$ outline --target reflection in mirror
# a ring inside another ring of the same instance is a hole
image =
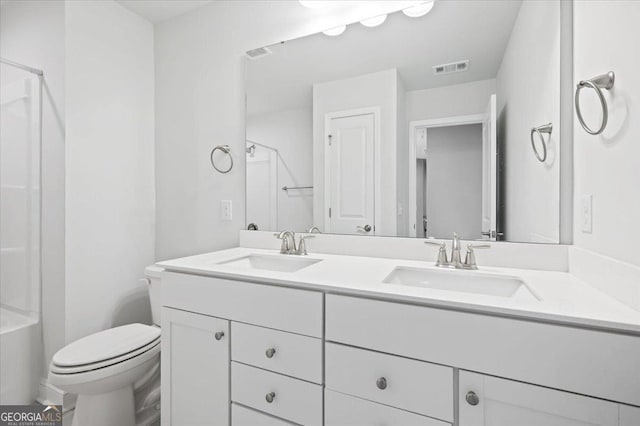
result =
[[[398,11],[374,28],[355,23],[334,38],[321,33],[251,51],[247,61],[247,118],[246,123],[247,225],[262,230],[308,231],[314,227],[321,232],[342,234],[448,238],[456,231],[462,238],[557,243],[559,239],[559,139],[553,131],[543,135],[548,157],[540,163],[532,147],[531,129],[551,123],[559,129],[560,110],[560,1],[524,1],[461,0],[436,2],[430,13],[413,19]]]

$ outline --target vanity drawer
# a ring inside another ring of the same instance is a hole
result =
[[[342,426],[346,425],[355,426],[386,425],[411,426],[450,426],[450,424],[406,411],[384,405],[379,404],[330,390],[325,390],[325,426]]]
[[[294,424],[255,410],[233,403],[231,411],[231,426],[258,426],[256,425],[265,426],[295,426]]]
[[[231,347],[231,354],[232,360],[317,383],[322,385],[322,340],[310,337],[234,322],[231,327],[233,339]]]
[[[351,395],[447,421],[452,422],[454,411],[453,369],[448,367],[331,343],[325,345],[326,361],[326,388]]]
[[[326,340],[357,346],[520,381],[640,406],[640,369],[637,364],[640,357],[640,337],[635,336],[546,323],[399,303],[336,295],[327,295],[325,304],[326,326]]]
[[[323,398],[322,386],[303,381],[242,364],[236,362],[232,362],[231,400],[236,402],[293,422],[305,425],[322,425]],[[273,394],[272,402],[268,402],[268,394]]]
[[[164,272],[162,278],[162,305],[166,306],[217,317],[296,333],[321,338],[323,337],[323,293],[226,279],[169,272]]]

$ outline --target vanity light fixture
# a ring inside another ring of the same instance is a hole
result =
[[[326,7],[332,3],[331,1],[313,0],[299,0],[299,3],[303,6],[307,8],[312,8],[310,9]]]
[[[402,10],[405,15],[409,17],[415,18],[423,16],[430,12],[434,5],[435,0],[430,0],[410,7]]]
[[[367,27],[375,27],[380,25],[385,22],[387,16],[388,15],[385,14],[370,18],[360,21],[361,24]]]
[[[335,27],[322,32],[324,33],[324,34],[328,36],[337,36],[343,33],[346,29],[346,25],[342,25],[342,26]]]

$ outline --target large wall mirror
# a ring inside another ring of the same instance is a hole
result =
[[[560,242],[560,163],[559,159],[560,99],[560,1],[503,1],[469,0],[465,1],[436,1],[431,11],[422,17],[410,17],[401,12],[391,14],[379,26],[371,27],[355,22],[338,35],[320,33],[247,52],[246,185],[247,229],[350,234],[357,235],[450,238],[455,231],[461,238],[554,243]]]

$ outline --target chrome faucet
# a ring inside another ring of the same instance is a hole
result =
[[[306,243],[305,239],[313,238],[313,236],[307,235],[300,236],[298,245],[296,247],[295,232],[291,231],[283,231],[279,233],[274,233],[274,237],[275,236],[282,241],[280,252],[281,254],[294,255],[307,255]]]
[[[295,237],[295,232],[291,231],[282,231],[282,232],[274,234],[278,239],[282,240],[282,243],[280,251],[281,254],[291,254],[297,251]]]
[[[460,240],[455,232],[452,241],[451,260],[449,261],[447,257],[446,246],[445,242],[440,243],[431,241],[424,241],[425,244],[435,245],[439,246],[438,258],[435,266],[442,267],[460,269],[470,269],[474,270],[478,269],[475,256],[474,249],[482,249],[492,247],[488,244],[468,244],[464,264],[461,260]]]

